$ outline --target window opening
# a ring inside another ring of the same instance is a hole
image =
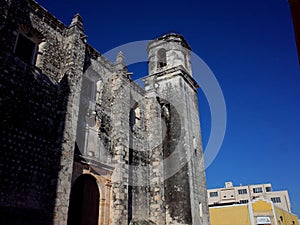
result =
[[[260,187],[256,188],[253,188],[253,192],[256,193],[262,193],[262,188]]]
[[[281,198],[279,197],[275,197],[271,198],[271,201],[274,203],[280,203],[281,202]]]
[[[162,68],[166,66],[167,65],[166,56],[166,50],[162,48],[162,49],[159,50],[157,54],[158,63],[157,66],[158,68]]]
[[[17,38],[15,48],[15,52],[14,50],[15,55],[25,62],[28,63],[33,64],[35,63],[37,48],[37,44],[29,38],[24,35],[20,33],[19,33]]]
[[[218,192],[210,192],[210,197],[218,197]]]
[[[246,194],[247,194],[247,189],[239,189],[238,192],[239,195]]]
[[[272,188],[270,187],[266,187],[266,192],[271,192],[272,190]]]

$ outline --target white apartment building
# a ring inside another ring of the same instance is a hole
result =
[[[290,199],[287,190],[279,191],[272,191],[272,187],[271,184],[264,184],[248,185],[246,186],[242,185],[235,187],[233,186],[232,182],[226,182],[224,188],[211,189],[207,190],[208,196],[208,200],[209,206],[225,205],[238,204],[242,204],[247,203],[252,200],[257,198],[261,198],[272,201],[275,205],[291,213]]]

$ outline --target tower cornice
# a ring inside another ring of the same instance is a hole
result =
[[[147,77],[156,77],[156,80],[159,81],[170,79],[176,76],[181,76],[192,89],[196,92],[199,87],[199,86],[197,83],[189,73],[185,70],[183,66],[179,65],[181,66],[178,66],[168,69],[150,75]]]
[[[189,50],[191,50],[191,48],[189,44],[187,42],[182,35],[174,33],[168,33],[170,34],[166,34],[157,38],[152,41],[149,42],[147,47],[147,51],[149,51],[149,48],[150,46],[153,47],[161,44],[162,43],[158,41],[167,42],[177,42],[181,44],[181,45]]]

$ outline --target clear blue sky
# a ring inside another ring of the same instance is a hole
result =
[[[223,187],[225,181],[233,181],[234,185],[245,184],[272,183],[274,190],[288,189],[290,195],[293,212],[300,216],[300,148],[300,68],[297,61],[296,48],[288,0],[254,0],[250,1],[232,0],[163,1],[159,0],[143,1],[55,0],[37,0],[41,4],[63,22],[69,24],[74,14],[78,12],[82,15],[88,42],[102,53],[122,44],[140,40],[151,39],[169,31],[175,31],[182,34],[190,44],[194,52],[204,60],[214,73],[222,89],[225,98],[227,110],[227,128],[224,142],[216,159],[206,170],[208,188]],[[199,96],[202,134],[205,145],[210,133],[210,114],[206,100],[200,92]]]

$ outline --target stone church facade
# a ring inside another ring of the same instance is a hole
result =
[[[116,61],[112,63],[86,42],[83,23],[80,15],[75,15],[68,27],[62,23],[36,2],[32,0],[3,0],[0,5],[0,28],[1,32],[0,49],[0,149],[0,224],[15,225],[67,224],[104,225],[148,224],[165,225],[209,225],[209,218],[197,96],[197,84],[192,76],[190,57],[191,48],[180,34],[166,34],[150,42],[145,50],[148,54],[148,76],[143,79],[144,88],[133,82],[127,69],[124,57],[121,51],[116,57]]]

